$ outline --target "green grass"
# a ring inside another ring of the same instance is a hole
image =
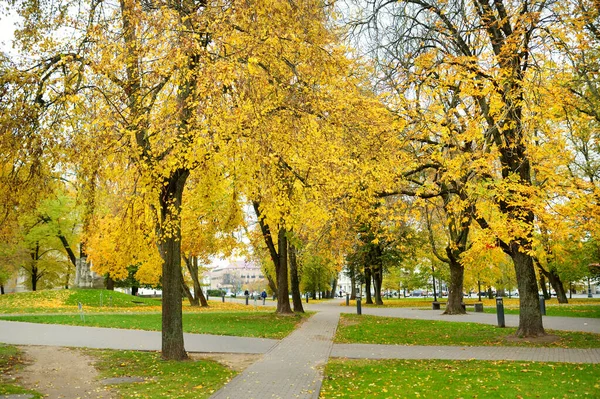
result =
[[[93,308],[99,311],[105,311],[117,308],[126,310],[143,309],[160,309],[161,303],[160,299],[137,297],[115,291],[88,289],[73,289],[63,290],[45,290],[33,292],[25,292],[0,295],[0,314],[55,313],[75,312],[80,301],[85,308]]]
[[[600,398],[600,386],[598,379],[600,372],[600,365],[588,364],[544,363],[529,362],[489,361],[400,360],[346,360],[336,359],[329,362],[325,371],[326,377],[323,383],[320,398],[417,398],[421,399],[476,398]]]
[[[546,315],[549,316],[576,317],[595,318],[600,318],[600,305],[576,305],[563,304],[559,305],[554,305],[546,306]],[[519,314],[519,310],[518,307],[505,307],[505,314]],[[484,313],[496,313],[496,308],[484,307]]]
[[[558,341],[551,343],[535,343],[506,341],[505,337],[515,334],[516,328],[499,328],[495,326],[475,323],[420,320],[360,315],[342,314],[334,342],[343,343],[357,343],[380,344],[415,345],[474,346],[534,346],[576,348],[600,348],[600,334],[548,330],[547,333],[561,337]]]
[[[43,396],[39,393],[35,391],[23,388],[15,384],[6,378],[10,372],[18,369],[22,361],[20,355],[20,353],[16,347],[2,344],[0,344],[0,395],[17,394],[29,394],[33,395],[35,399],[41,399]]]
[[[138,297],[115,291],[91,289],[77,289],[73,290],[69,290],[73,293],[64,301],[65,305],[78,305],[79,301],[83,306],[90,307],[110,306],[117,307],[130,307],[153,306],[161,306],[161,299],[153,298],[146,298]]]
[[[184,332],[191,333],[254,337],[281,339],[291,333],[299,322],[310,314],[297,314],[289,316],[281,316],[271,312],[206,312],[202,313],[183,313],[183,324]],[[161,314],[155,314],[139,313],[137,314],[85,314],[85,324],[78,315],[38,315],[16,316],[4,316],[0,319],[27,322],[51,324],[82,325],[88,326],[146,330],[161,331]]]
[[[177,398],[181,399],[190,398],[206,398],[219,389],[234,376],[235,372],[214,361],[208,360],[195,361],[191,360],[181,362],[161,360],[159,353],[150,352],[91,350],[87,352],[96,358],[95,366],[98,370],[102,379],[118,377],[134,376],[146,379],[144,382],[116,384],[111,386],[112,390],[118,392],[121,398]]]

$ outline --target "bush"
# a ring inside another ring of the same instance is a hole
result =
[[[206,291],[208,296],[216,297],[220,297],[224,295],[225,293],[224,291],[217,289],[210,289]]]

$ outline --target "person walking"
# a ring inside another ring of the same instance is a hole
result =
[[[263,290],[260,295],[263,301],[263,305],[265,305],[267,294],[265,290]]]

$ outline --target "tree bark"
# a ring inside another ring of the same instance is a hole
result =
[[[542,291],[542,293],[545,299],[547,300],[551,298],[551,297],[547,289],[546,284],[545,275],[541,273],[539,275],[539,285]]]
[[[556,293],[557,298],[559,303],[568,303],[568,299],[565,292],[564,285],[560,277],[554,269],[550,269],[548,276],[549,281]]]
[[[520,297],[519,326],[516,333],[517,337],[535,337],[545,335],[539,303],[537,282],[533,265],[532,257],[520,251],[517,244],[513,244],[513,261],[516,275],[519,277],[517,281]]]
[[[277,313],[282,314],[289,314],[293,313],[290,304],[289,299],[288,276],[288,246],[285,228],[281,227],[278,233],[278,246],[279,264],[276,270],[278,291],[277,296]]]
[[[350,296],[351,301],[356,299],[356,278],[355,273],[352,273],[350,277],[351,281]]]
[[[462,306],[462,299],[464,276],[464,267],[451,256],[449,264],[450,274],[449,288],[447,305],[444,314],[452,315],[459,314],[464,314],[466,313]]]
[[[0,295],[4,295],[5,293],[4,285],[2,284],[0,284]]]
[[[105,285],[107,290],[115,291],[114,290],[115,283],[114,281],[110,276],[108,273],[105,278]]]
[[[337,289],[337,277],[334,277],[332,283],[331,297],[332,299],[335,298]]]
[[[183,256],[184,260],[189,273],[193,283],[194,293],[193,295],[185,283],[182,274],[182,283],[185,287],[184,289],[185,291],[187,288],[186,295],[187,296],[191,306],[196,306],[207,307],[208,304],[204,295],[202,291],[200,282],[199,277],[199,273],[198,258],[194,256]],[[189,299],[191,295],[192,300]]]
[[[364,272],[365,284],[365,294],[366,298],[365,300],[365,304],[373,304],[373,302],[371,294],[371,287],[372,275],[370,266],[365,266]]]
[[[190,306],[195,307],[199,307],[199,299],[193,295],[192,294],[184,279],[182,274],[181,282],[182,290],[184,294],[188,300],[190,304]]]
[[[375,300],[375,304],[379,305],[383,305],[384,304],[382,300],[381,294],[382,280],[383,279],[382,266],[378,265],[373,271],[372,273],[374,289]]]
[[[289,255],[290,274],[292,297],[293,306],[294,312],[300,312],[304,313],[299,285],[298,267],[296,249],[294,245],[290,243],[289,246]]]
[[[167,360],[183,360],[188,358],[184,346],[182,322],[181,267],[181,221],[179,216],[181,208],[183,192],[188,175],[190,170],[179,168],[172,173],[162,186],[160,198],[161,223],[158,229],[158,237],[159,241],[158,248],[163,261],[162,270],[162,289],[163,293],[162,304],[162,357]]]

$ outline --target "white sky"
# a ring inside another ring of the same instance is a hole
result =
[[[14,37],[13,34],[15,28],[15,24],[17,20],[17,16],[13,13],[8,13],[6,9],[6,4],[4,1],[0,1],[0,51],[6,52],[10,52],[12,49],[12,41]]]

